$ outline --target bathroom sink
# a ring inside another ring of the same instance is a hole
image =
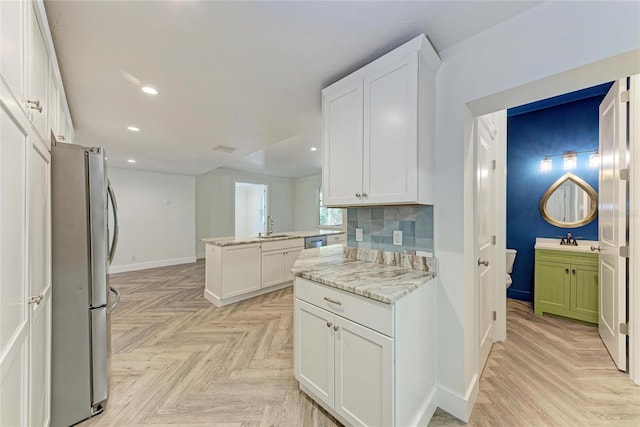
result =
[[[593,253],[590,247],[599,247],[599,241],[585,240],[577,240],[578,245],[560,245],[561,238],[536,238],[535,249],[545,249],[565,251],[572,252],[582,252]]]

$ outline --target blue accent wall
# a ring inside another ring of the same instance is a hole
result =
[[[420,250],[433,252],[433,206],[421,205],[410,205],[408,206],[393,206],[348,208],[347,213],[347,242],[348,246],[394,252],[401,252],[405,250]],[[403,245],[393,245],[393,230],[403,230]],[[363,242],[355,242],[355,228],[363,228]]]
[[[529,108],[524,111],[513,109],[508,111],[507,132],[507,247],[518,250],[512,274],[512,285],[507,291],[507,297],[528,301],[532,300],[534,277],[534,246],[536,237],[554,237],[565,235],[569,232],[574,236],[579,236],[587,240],[598,240],[598,226],[597,219],[586,226],[575,228],[561,228],[548,223],[542,217],[539,211],[540,198],[550,185],[567,172],[572,172],[598,190],[598,169],[588,167],[590,153],[578,154],[578,167],[571,171],[564,171],[561,157],[553,157],[553,170],[545,173],[540,171],[540,161],[547,155],[560,154],[567,151],[598,150],[598,108],[610,84],[605,84],[601,89],[599,95],[563,104],[541,109]]]

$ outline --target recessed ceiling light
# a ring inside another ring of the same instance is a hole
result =
[[[313,151],[317,151],[317,148],[315,147],[311,147],[310,150]]]
[[[130,163],[136,163],[136,160],[132,159],[131,159],[126,160]]]
[[[144,86],[140,89],[144,92],[151,95],[157,95],[158,93],[158,91],[154,88],[150,86]]]
[[[133,126],[128,126],[127,129],[133,132],[138,132],[141,130],[137,127]]]

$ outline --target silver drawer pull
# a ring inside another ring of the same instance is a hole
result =
[[[339,327],[337,326],[333,326],[333,330],[336,331],[338,331]]]
[[[332,323],[328,321],[327,320],[326,326],[330,328],[332,325]]]
[[[328,297],[324,297],[324,301],[325,300],[330,303],[338,305],[342,305],[342,303],[340,301],[332,299]]]

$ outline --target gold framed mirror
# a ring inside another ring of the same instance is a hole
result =
[[[543,218],[548,222],[556,226],[566,228],[576,228],[587,224],[594,220],[597,215],[598,197],[597,192],[586,181],[571,173],[567,173],[556,181],[546,190],[541,199],[539,205],[540,212]]]

